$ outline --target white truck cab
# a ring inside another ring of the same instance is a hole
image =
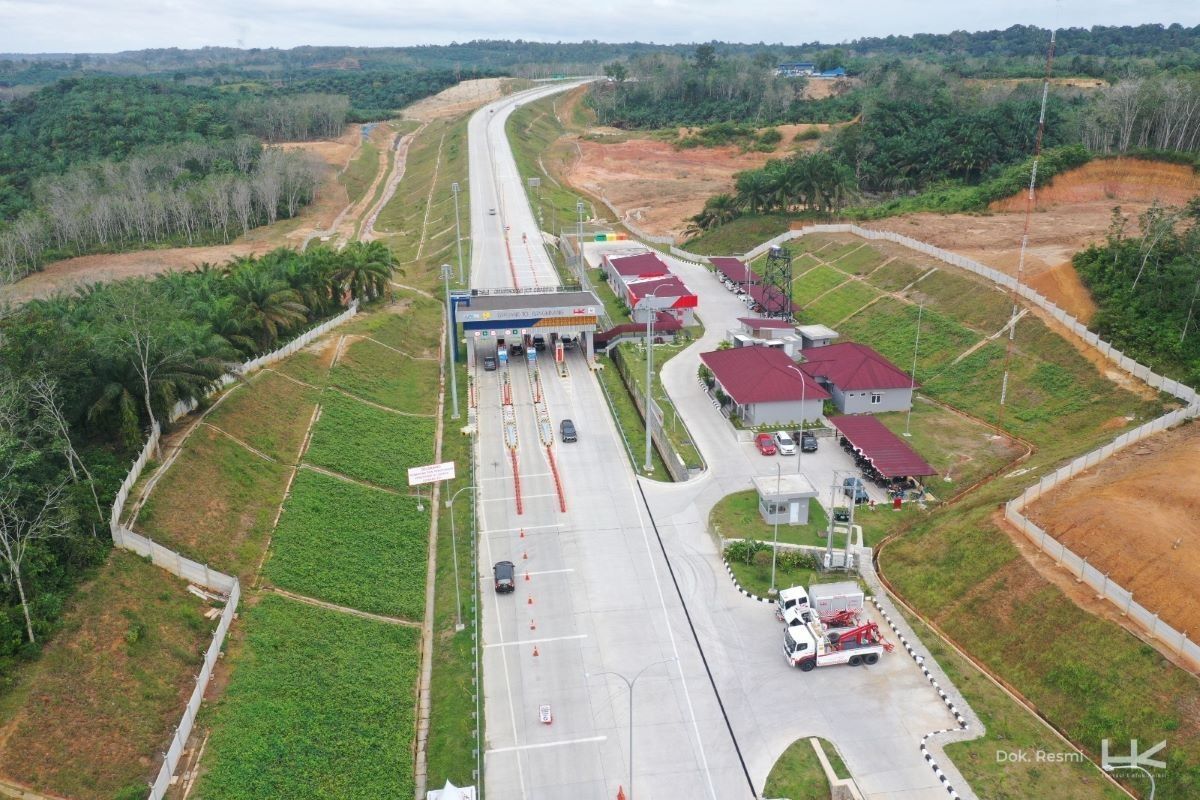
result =
[[[852,581],[844,581],[826,584],[812,584],[807,590],[802,585],[780,590],[777,600],[777,617],[785,622],[790,609],[812,609],[816,616],[822,619],[847,611],[861,613],[864,607],[865,596],[858,584]]]
[[[818,622],[810,622],[802,625],[786,626],[784,632],[784,657],[790,665],[809,672],[817,667],[838,664],[847,664],[851,666],[870,665],[877,663],[881,654],[891,646],[884,643],[874,623],[847,630],[827,630]]]

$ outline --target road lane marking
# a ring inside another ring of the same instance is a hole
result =
[[[536,494],[530,495],[522,494],[522,499],[524,500],[551,497],[557,497],[557,493],[545,493],[543,494]],[[514,501],[515,496],[501,496],[503,497],[482,498],[480,502]]]
[[[477,481],[481,482],[492,481],[511,481],[511,475],[502,476],[483,478],[477,478]],[[553,473],[547,472],[521,476],[523,479],[545,477],[550,477]]]
[[[575,640],[587,638],[587,634],[565,635],[564,636],[532,639],[527,639],[493,643],[484,645],[485,648],[492,648],[519,645],[529,645],[560,641],[569,640]]]
[[[547,748],[587,743],[607,741],[607,736],[600,736],[588,737],[543,743],[513,746],[489,749],[485,751],[486,755],[526,750]]]
[[[534,571],[523,573],[531,576],[566,573],[571,573],[575,571],[573,568],[565,568],[561,569],[546,570]],[[479,581],[488,581],[493,580],[494,575],[483,575],[479,577]]]
[[[481,530],[478,532],[482,535],[497,533],[506,533],[517,532],[521,530],[529,531],[564,527],[560,523],[540,525],[525,526],[510,528],[501,528]]]

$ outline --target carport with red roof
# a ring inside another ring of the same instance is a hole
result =
[[[886,478],[916,478],[935,475],[936,471],[903,441],[873,416],[839,416],[828,420],[853,447],[861,451],[879,473]]]

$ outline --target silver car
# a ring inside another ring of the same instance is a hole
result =
[[[779,431],[774,434],[774,437],[779,455],[795,455],[797,451],[795,441],[787,431]]]

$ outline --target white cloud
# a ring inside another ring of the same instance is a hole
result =
[[[797,43],[817,40],[833,43],[864,36],[1004,28],[1014,24],[1074,26],[1179,22],[1188,26],[1200,23],[1200,4],[1163,0],[1083,0],[994,2],[862,0],[854,5],[747,0],[611,0],[603,5],[553,0],[360,0],[338,4],[317,0],[0,0],[0,52],[105,52],[152,47],[197,47],[202,46],[291,47],[305,44],[383,46],[447,43],[482,38],[570,41],[578,40],[681,42],[712,40]]]

